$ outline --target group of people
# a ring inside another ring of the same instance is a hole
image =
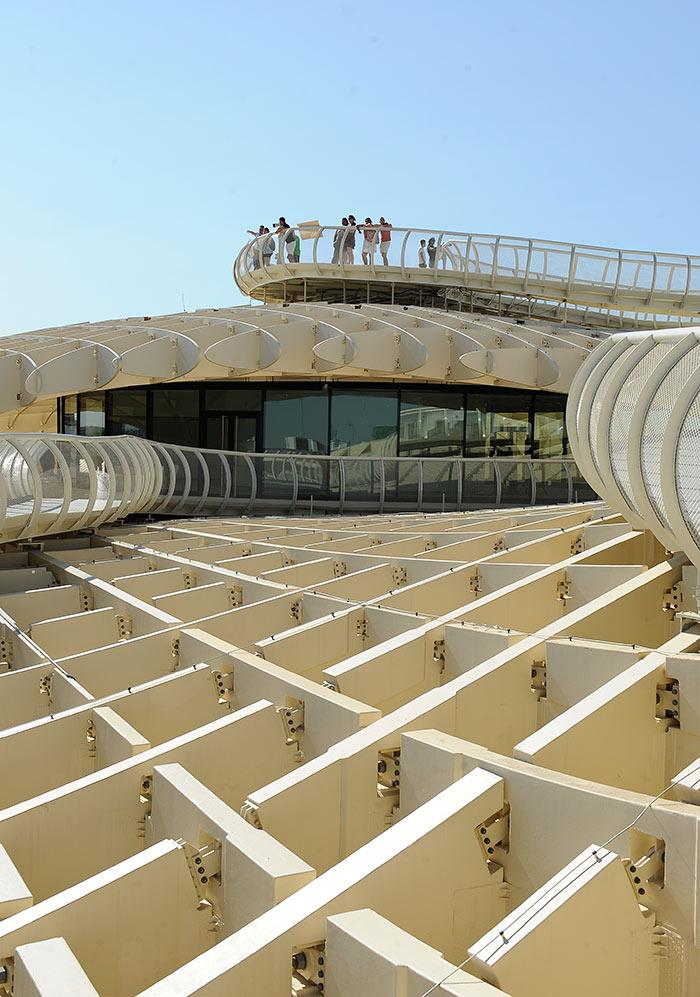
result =
[[[374,262],[375,251],[378,246],[384,267],[389,265],[388,258],[391,243],[392,227],[382,215],[376,225],[369,216],[365,218],[364,224],[358,224],[354,216],[350,215],[342,218],[340,226],[336,229],[333,239],[333,254],[332,263],[353,264],[357,237],[362,236],[361,256],[363,264],[368,265]]]
[[[333,236],[333,264],[354,264],[357,242],[361,237],[361,258],[364,265],[374,264],[377,247],[384,266],[388,266],[393,226],[382,216],[376,224],[368,215],[363,224],[358,223],[351,213],[342,219]],[[254,269],[271,264],[273,253],[278,249],[277,261],[282,263],[285,259],[289,263],[300,263],[301,243],[299,232],[290,226],[281,215],[273,232],[266,225],[260,225],[258,231],[246,230],[258,240],[252,251],[252,263]],[[418,253],[418,264],[420,268],[435,267],[437,252],[436,239],[432,237],[427,240],[421,238]]]
[[[275,237],[279,237],[279,246],[278,261],[283,261],[285,248],[286,248],[288,262],[297,264],[300,260],[301,246],[299,234],[290,227],[283,216],[280,217],[273,233],[264,223],[260,225],[258,231],[248,230],[248,233],[258,238],[258,244],[253,253],[253,266],[256,270],[261,266],[269,266],[276,247]]]

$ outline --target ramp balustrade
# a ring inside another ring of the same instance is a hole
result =
[[[98,526],[134,514],[206,515],[303,510],[325,512],[403,510],[439,511],[443,509],[531,505],[586,500],[595,497],[571,459],[366,457],[309,455],[293,453],[241,453],[183,447],[149,441],[133,436],[95,437],[43,434],[8,434],[0,437],[0,539],[7,541]]]
[[[451,287],[558,302],[578,308],[653,316],[657,322],[674,321],[673,316],[692,316],[700,310],[700,256],[591,246],[520,237],[374,225],[344,228],[311,222],[292,227],[279,236],[268,234],[254,237],[242,249],[234,262],[233,275],[243,292],[262,298],[264,287],[296,279],[311,282],[316,278],[379,284]]]

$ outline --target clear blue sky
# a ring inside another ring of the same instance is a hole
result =
[[[229,268],[246,230],[285,214],[290,222],[313,217],[332,223],[344,213],[384,215],[395,224],[526,235],[627,247],[700,253],[698,196],[700,24],[698,4],[588,0],[584,3],[447,0],[433,2],[265,2],[43,2],[6,0],[0,7],[0,67],[2,235],[0,239],[0,333],[87,320],[180,310],[182,293],[188,309],[240,303]]]

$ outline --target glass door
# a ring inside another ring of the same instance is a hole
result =
[[[255,452],[257,439],[257,425],[258,421],[256,416],[248,414],[234,414],[231,418],[233,424],[232,428],[233,440],[233,444],[232,449],[240,452]]]
[[[209,413],[206,418],[206,447],[219,450],[242,452],[255,452],[257,448],[258,424],[258,417],[250,412],[242,413],[230,412],[226,413]]]

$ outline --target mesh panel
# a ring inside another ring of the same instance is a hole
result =
[[[463,506],[495,506],[497,501],[497,480],[494,462],[490,460],[467,459],[463,463],[463,481],[462,502]]]
[[[613,406],[610,425],[609,452],[614,478],[631,507],[635,508],[629,473],[627,454],[630,421],[635,404],[655,367],[668,353],[673,347],[675,343],[662,343],[656,345],[642,357],[624,381]]]
[[[532,500],[532,478],[530,472],[529,461],[522,460],[504,461],[498,461],[501,474],[501,504],[528,505]]]
[[[533,462],[533,470],[535,475],[536,489],[536,499],[538,503],[554,504],[569,501],[569,479],[564,462],[552,461]]]
[[[462,470],[460,462],[455,460],[445,461],[438,461],[428,460],[423,462],[423,501],[424,505],[432,504],[441,505],[444,497],[445,503],[454,505],[457,501],[458,495],[458,480]]]
[[[683,386],[700,361],[700,345],[692,348],[673,366],[652,398],[642,431],[641,442],[641,466],[642,476],[650,502],[662,523],[668,527],[661,491],[661,454],[665,431],[671,410]]]
[[[612,365],[604,375],[600,384],[596,390],[591,408],[589,424],[589,436],[591,453],[595,468],[600,474],[597,443],[597,432],[601,409],[604,402],[609,384],[616,375],[621,365],[627,358],[629,347],[612,363]]]
[[[700,395],[696,397],[689,409],[681,429],[676,455],[675,478],[679,501],[685,522],[696,544],[700,547],[700,464],[698,459],[700,440]]]

